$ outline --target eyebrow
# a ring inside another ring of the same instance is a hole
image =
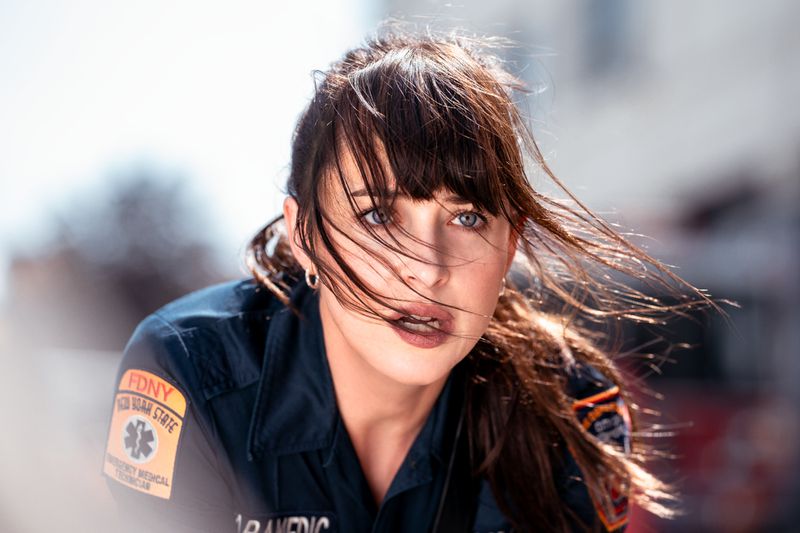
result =
[[[350,195],[354,197],[359,197],[370,196],[369,192],[364,188],[360,188],[350,192]],[[394,191],[389,190],[379,191],[378,196],[385,196],[394,195]]]
[[[472,204],[473,202],[463,197],[456,194],[452,194],[442,199],[444,202],[458,204]],[[351,197],[366,197],[371,195],[369,193],[364,187],[350,192]],[[392,198],[396,194],[401,197],[408,196],[403,193],[397,193],[393,190],[378,191],[377,196],[384,197],[391,196]]]

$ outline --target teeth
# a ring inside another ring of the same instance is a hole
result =
[[[424,321],[428,321],[432,320],[431,317],[424,316],[411,314],[410,316],[418,320]]]
[[[404,325],[408,330],[420,332],[428,332],[432,330],[440,328],[439,320],[430,319],[424,323],[412,322],[407,320],[403,320]],[[416,319],[418,317],[413,317]]]

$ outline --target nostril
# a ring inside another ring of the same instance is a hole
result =
[[[406,273],[404,277],[408,280],[416,282],[428,287],[433,287],[441,284],[448,279],[448,270],[444,265],[431,263],[425,264],[418,263],[407,268]]]

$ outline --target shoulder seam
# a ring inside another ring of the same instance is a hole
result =
[[[163,317],[158,311],[152,313],[152,316],[160,320],[163,324],[167,326],[173,334],[177,337],[184,352],[185,358],[190,358],[189,352],[187,347],[181,334],[172,322]]]
[[[209,442],[214,441],[219,442],[220,439],[218,430],[214,419],[208,412],[206,416],[202,416],[198,411],[196,418],[201,432],[204,433]],[[191,359],[188,348],[180,332],[173,323],[161,315],[158,311],[154,311],[152,316],[162,322],[177,338],[186,358]],[[216,471],[223,473],[222,461],[220,454],[220,450],[217,446],[213,446],[213,451]],[[196,366],[193,361],[191,366],[195,375],[199,377]],[[196,410],[197,399],[193,398],[195,406]],[[200,419],[206,419],[205,421]]]

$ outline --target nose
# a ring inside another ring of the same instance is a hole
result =
[[[435,231],[412,233],[403,240],[403,254],[399,254],[399,272],[403,281],[412,287],[418,289],[432,289],[445,285],[449,279],[450,270],[446,262],[446,252],[443,247],[442,239],[438,238]]]

